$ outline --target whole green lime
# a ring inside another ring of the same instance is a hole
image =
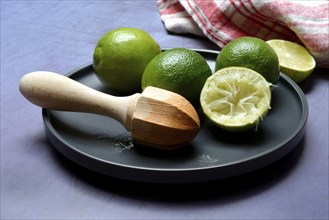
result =
[[[269,82],[273,84],[276,84],[279,78],[280,72],[279,60],[277,55],[275,51],[266,42],[261,39],[254,37],[241,37],[232,41],[225,46],[223,48],[218,55],[216,61],[215,69],[216,71],[223,68],[228,67],[236,66],[249,68],[259,73]]]
[[[93,68],[96,75],[100,80],[104,84],[117,92],[128,93],[139,91],[141,89],[140,84],[142,75],[146,66],[155,56],[161,52],[160,46],[158,44],[147,32],[136,28],[118,28],[106,33],[98,42],[93,55]]]
[[[174,48],[163,52],[156,56],[147,66],[142,77],[142,90],[149,86],[152,86],[164,89],[180,94],[194,105],[199,105],[199,99],[201,90],[206,80],[212,73],[208,64],[204,57],[198,53],[192,50],[184,48]]]

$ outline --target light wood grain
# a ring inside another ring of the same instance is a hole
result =
[[[146,88],[142,94],[137,93],[130,96],[122,97],[116,97],[98,91],[84,85],[67,77],[55,73],[43,71],[38,71],[24,75],[21,79],[19,88],[24,97],[34,104],[44,108],[56,110],[67,111],[85,112],[105,115],[113,118],[123,124],[127,130],[131,131],[133,138],[135,142],[146,146],[167,149],[176,149],[186,145],[194,139],[198,132],[200,127],[200,123],[198,115],[192,105],[183,97],[175,93],[165,90],[153,87]]]

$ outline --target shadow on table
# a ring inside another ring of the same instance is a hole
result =
[[[284,157],[272,164],[266,167],[250,173],[227,179],[202,183],[184,184],[160,184],[135,182],[117,179],[93,172],[74,163],[55,150],[54,156],[63,168],[82,181],[107,193],[140,200],[142,199],[172,202],[183,202],[223,198],[228,199],[240,199],[260,193],[274,186],[291,173],[298,164],[299,159],[302,155],[304,144],[304,137],[296,148]]]
[[[297,85],[299,85],[299,86],[305,94],[308,94],[313,89],[317,86],[318,80],[322,81],[329,80],[328,68],[316,68],[312,74],[306,79]]]

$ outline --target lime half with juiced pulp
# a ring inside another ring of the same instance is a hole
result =
[[[257,130],[259,123],[263,120],[270,108],[271,98],[271,84],[262,75],[255,71],[244,67],[228,67],[219,70],[208,78],[201,92],[200,100],[203,111],[207,117],[219,127],[225,130],[236,132],[249,130],[253,128]]]

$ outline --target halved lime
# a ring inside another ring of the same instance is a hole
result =
[[[278,55],[280,67],[281,72],[288,76],[297,83],[301,82],[309,76],[313,71],[316,65],[316,63],[313,57],[306,48],[296,43],[288,41],[276,39],[266,41],[275,51]]]
[[[218,126],[225,130],[237,132],[242,131],[249,130],[253,128],[258,129],[258,125],[266,115],[270,108],[271,96],[271,83],[267,82],[263,76],[257,72],[248,68],[242,67],[229,67],[221,69],[208,78],[201,92],[200,99],[201,105],[204,112],[207,117]]]

